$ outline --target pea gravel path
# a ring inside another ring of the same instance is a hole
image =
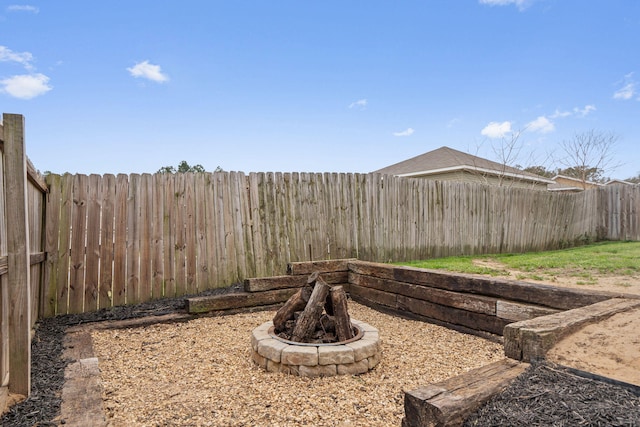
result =
[[[264,372],[250,360],[250,331],[273,317],[274,311],[201,318],[182,323],[158,324],[139,328],[96,331],[92,332],[95,353],[98,358],[104,390],[104,403],[109,425],[168,426],[399,426],[403,415],[403,390],[452,377],[468,370],[504,358],[501,345],[473,336],[462,334],[440,326],[389,316],[350,301],[349,308],[352,317],[366,322],[378,328],[383,342],[383,360],[374,370],[364,375],[312,379]]]

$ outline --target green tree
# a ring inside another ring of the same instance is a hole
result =
[[[563,169],[558,169],[556,174],[578,179],[583,182],[605,182],[609,179],[604,176],[604,170],[598,168],[586,166],[578,166],[576,167],[571,167]]]
[[[192,166],[188,164],[188,162],[184,160],[179,163],[177,168],[173,166],[164,166],[159,169],[157,173],[167,173],[171,174],[178,173],[195,173],[206,172],[203,166],[199,164],[196,164]],[[219,166],[215,168],[215,172],[221,172],[224,170]]]
[[[539,165],[537,166],[531,166],[521,169],[526,172],[531,173],[548,178],[552,178],[557,174],[552,170],[548,170],[545,166]]]
[[[640,171],[637,175],[629,178],[625,179],[625,181],[630,182],[636,184],[640,184]]]

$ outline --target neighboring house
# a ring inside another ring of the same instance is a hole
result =
[[[548,186],[549,191],[575,192],[579,192],[588,189],[598,188],[602,186],[602,184],[596,182],[588,181],[583,182],[580,178],[575,178],[563,175],[557,175],[552,178],[553,183]]]
[[[631,186],[638,185],[631,182],[623,180],[617,179],[613,179],[611,180],[610,180],[604,184],[605,186],[616,185],[627,185]]]
[[[549,184],[548,191],[577,192],[583,191],[586,189],[600,188],[601,187],[615,185],[627,185],[631,186],[636,185],[630,182],[618,179],[614,179],[610,180],[604,184],[590,181],[583,181],[579,179],[562,175],[557,175],[553,178],[554,184]]]
[[[443,147],[372,172],[405,177],[424,178],[443,181],[476,182],[493,185],[544,190],[554,182],[547,178],[521,170],[446,147]]]

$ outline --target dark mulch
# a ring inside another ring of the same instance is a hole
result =
[[[91,313],[58,316],[39,321],[36,326],[36,332],[32,341],[31,390],[31,396],[22,402],[13,406],[0,419],[0,427],[41,427],[58,425],[53,421],[60,413],[62,387],[64,383],[64,371],[70,361],[63,359],[63,339],[67,328],[86,323],[114,320],[122,320],[184,312],[186,296],[172,299],[162,299],[136,305],[117,307],[106,309]],[[198,295],[210,295],[234,292],[242,290],[242,284],[236,284],[232,286],[207,291]]]
[[[541,363],[533,366],[517,379],[502,393],[470,417],[464,426],[640,426],[640,398],[636,392],[623,387],[581,378],[552,365]],[[53,421],[60,413],[61,393],[64,382],[64,371],[70,360],[63,360],[63,338],[67,328],[85,323],[109,320],[121,320],[183,312],[185,307],[185,297],[158,300],[133,306],[117,307],[79,315],[65,315],[39,321],[32,345],[32,394],[28,399],[12,407],[0,420],[0,425],[4,427],[41,427],[58,425]],[[241,285],[237,284],[230,287],[208,291],[199,295],[222,294],[241,290]]]
[[[640,426],[640,391],[636,388],[610,384],[602,381],[582,377],[565,368],[544,362],[533,365],[524,373],[514,380],[504,392],[496,396],[465,422],[464,426],[488,427],[492,426],[525,426],[530,427],[545,426]]]

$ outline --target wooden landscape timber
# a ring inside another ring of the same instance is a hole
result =
[[[512,380],[525,371],[529,364],[507,359],[481,367],[441,382],[424,386],[405,392],[405,416],[402,421],[402,427],[441,427],[462,425],[465,419],[493,396],[506,388]]]
[[[351,276],[355,273],[366,276],[423,286],[472,295],[480,295],[547,307],[560,310],[566,310],[591,304],[621,295],[607,292],[587,291],[511,280],[487,278],[479,276],[409,267],[402,267],[385,264],[362,261],[351,261],[349,265]]]
[[[496,315],[496,305],[497,299],[495,298],[471,294],[463,294],[456,292],[443,290],[422,285],[417,285],[410,283],[378,278],[350,272],[349,279],[350,284],[414,298],[454,307],[470,311],[492,315]]]
[[[583,307],[514,323],[507,325],[504,331],[504,340],[505,355],[513,359],[529,362],[543,359],[549,350],[564,337],[576,331],[585,325],[610,317],[614,315],[640,306],[640,299],[614,298]]]
[[[559,312],[559,310],[528,304],[519,303],[505,300],[497,300],[496,305],[496,316],[509,321],[515,322],[553,314]]]
[[[517,281],[499,280],[477,276],[441,272],[431,270],[361,261],[351,261],[348,288],[353,299],[366,304],[385,307],[399,314],[404,313],[458,328],[468,333],[475,331],[482,336],[486,333],[502,337],[505,326],[512,322],[529,319],[558,312],[558,307],[573,307],[577,304],[587,305],[617,296],[617,294],[601,292],[592,292],[532,284]],[[549,292],[550,296],[545,296],[545,292]]]
[[[393,309],[397,309],[397,301],[398,295],[394,293],[379,290],[372,288],[363,287],[351,284],[349,284],[348,287],[350,296],[355,300],[363,303],[367,305],[375,304]]]
[[[320,274],[330,286],[340,285],[356,301],[401,315],[434,322],[468,333],[472,333],[495,340],[502,336],[507,325],[516,322],[556,313],[566,309],[588,305],[622,295],[604,292],[585,291],[516,281],[489,278],[349,259],[339,260],[290,263],[287,269],[290,275],[246,279],[244,284],[245,292],[233,294],[190,298],[187,303],[190,312],[222,311],[252,306],[263,306],[284,303],[297,294],[289,303],[296,303],[295,309],[287,307],[287,318],[309,300],[299,291],[311,283],[309,272]],[[278,323],[285,322],[277,316]],[[334,267],[339,271],[329,271]]]
[[[283,303],[288,299],[296,292],[296,288],[288,288],[254,293],[246,292],[241,292],[219,295],[186,298],[186,309],[188,313],[195,314],[199,314],[217,311],[223,311],[240,308],[247,308],[261,306],[271,306],[275,304]]]
[[[244,280],[244,288],[246,292],[257,292],[278,289],[297,287],[301,287],[307,284],[307,278],[310,273],[302,273],[304,274],[278,276],[261,278],[249,278]],[[348,282],[348,271],[327,272],[322,273],[323,279],[329,284],[342,284]]]
[[[329,283],[326,273],[347,272],[349,271],[348,263],[357,259],[352,258],[348,259],[329,260],[315,261],[293,262],[287,263],[287,275],[308,275],[314,272],[322,273],[323,277]]]
[[[397,302],[397,308],[400,310],[418,314],[427,318],[438,320],[453,325],[460,325],[475,330],[486,332],[497,335],[502,335],[504,328],[510,321],[493,316],[459,309],[452,307],[432,303],[399,295]]]

